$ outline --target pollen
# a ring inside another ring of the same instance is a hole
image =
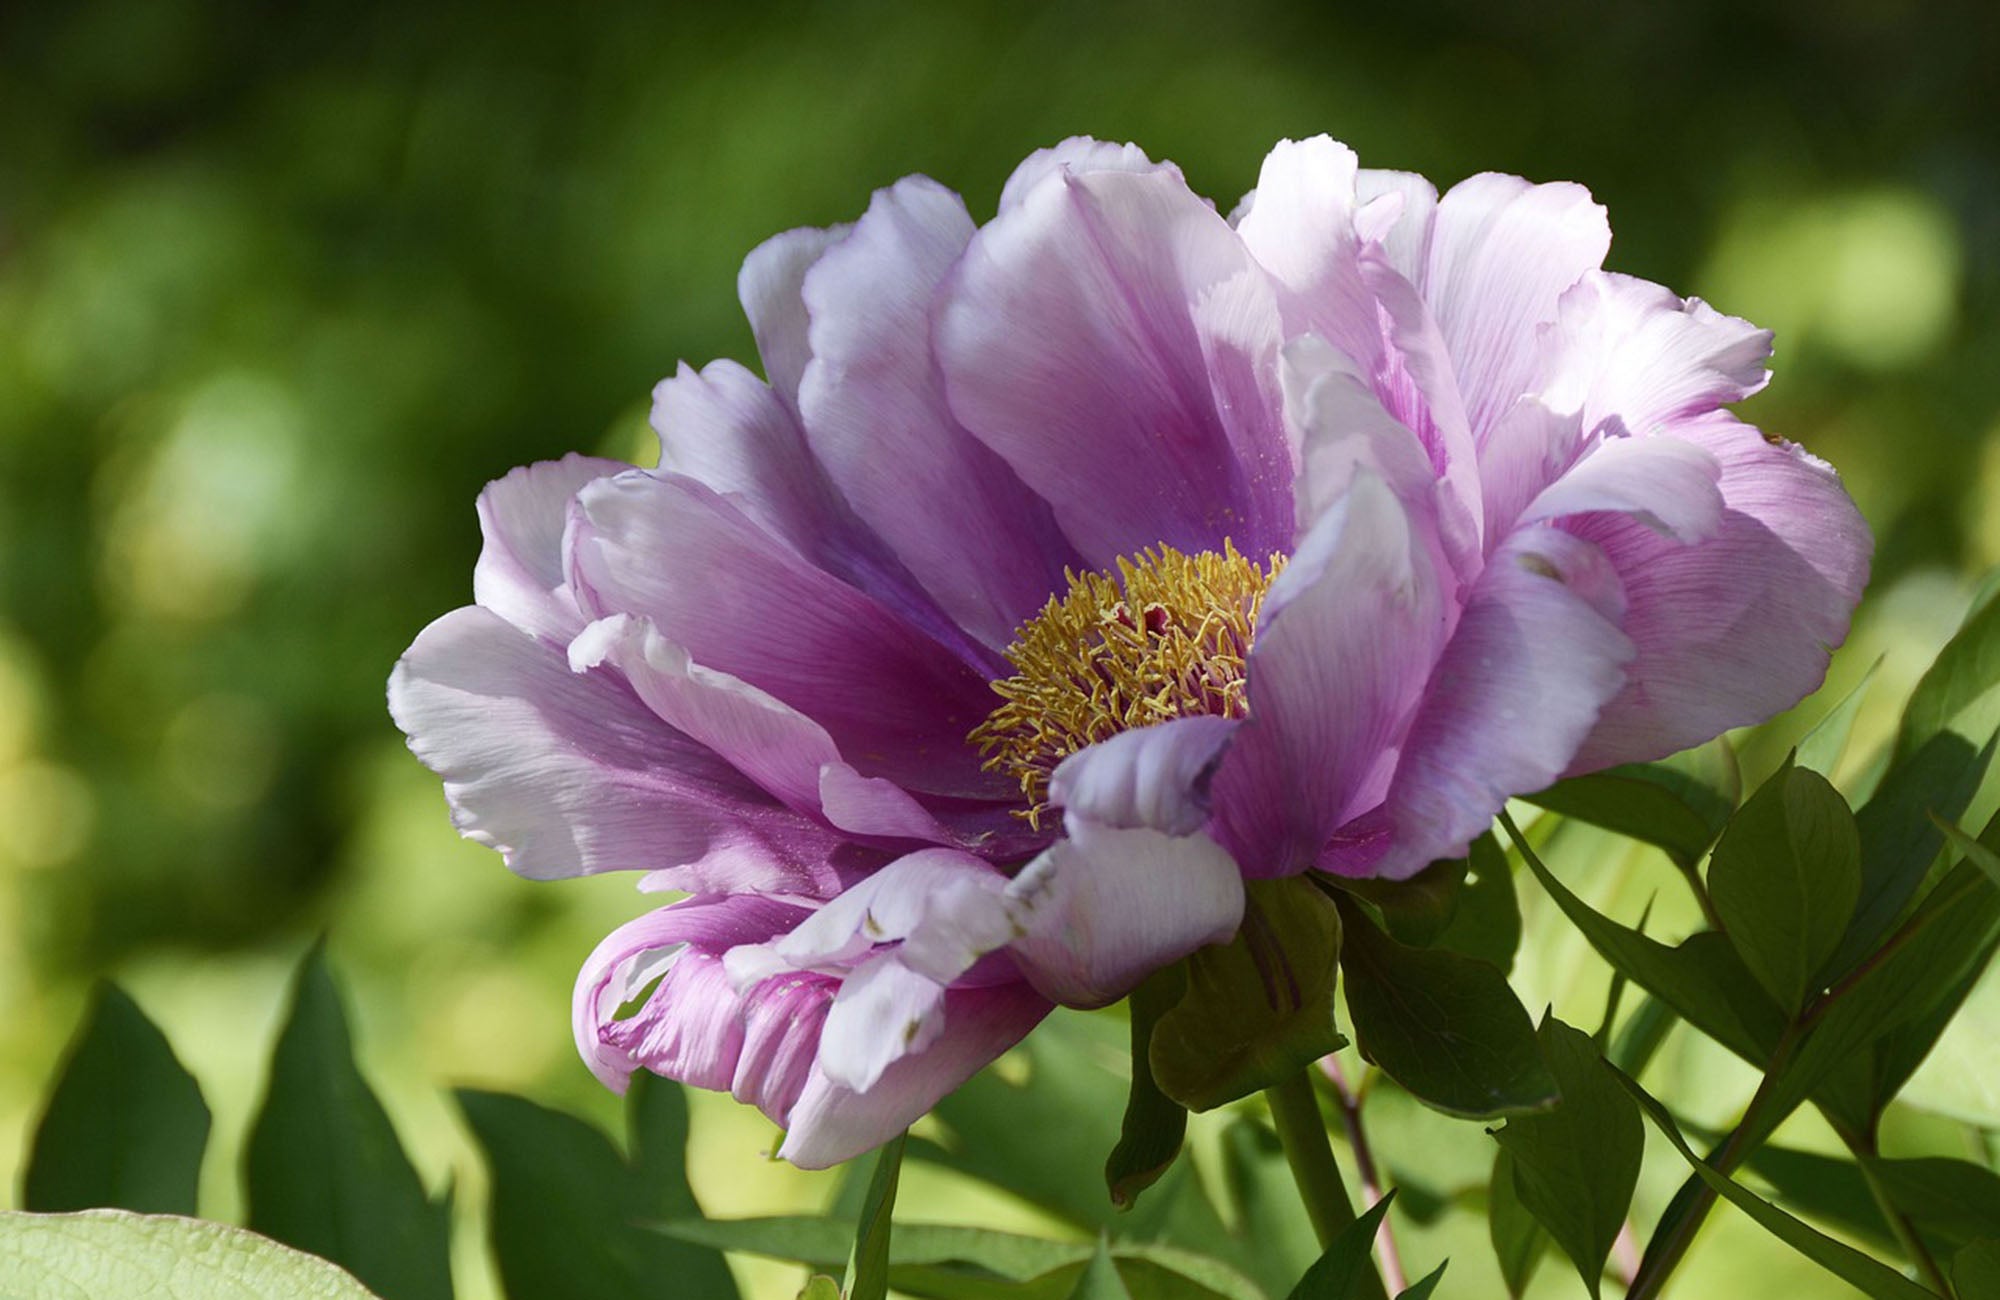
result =
[[[1275,554],[1263,566],[1246,558],[1225,540],[1222,551],[1189,555],[1164,545],[1118,561],[1116,573],[1067,573],[1068,589],[1022,626],[1004,655],[1017,672],[991,685],[1003,702],[969,736],[989,769],[1017,779],[1026,807],[1016,812],[1037,829],[1048,806],[1049,779],[1057,765],[1070,754],[1129,729],[1196,715],[1242,718],[1248,711],[1246,663],[1264,596],[1285,561]]]

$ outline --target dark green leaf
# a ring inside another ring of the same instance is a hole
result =
[[[1075,1287],[1093,1253],[1093,1246],[955,1226],[899,1224],[891,1247],[890,1282],[895,1291],[924,1300],[1063,1300]],[[683,1241],[803,1263],[814,1268],[838,1267],[849,1248],[852,1226],[827,1218],[779,1217],[737,1220],[683,1220],[661,1225],[660,1232]],[[1263,1293],[1251,1282],[1214,1259],[1159,1244],[1118,1242],[1109,1249],[1129,1290],[1136,1296],[1186,1297],[1190,1300],[1263,1300]]]
[[[1488,1211],[1489,1236],[1507,1293],[1516,1300],[1523,1294],[1550,1240],[1547,1232],[1521,1201],[1515,1174],[1515,1160],[1504,1144],[1496,1153],[1489,1188]]]
[[[719,1253],[669,1239],[640,1226],[692,1206],[682,1169],[684,1143],[674,1144],[675,1130],[686,1126],[668,1098],[681,1096],[677,1085],[648,1081],[630,1109],[635,1136],[634,1160],[627,1162],[603,1133],[583,1120],[510,1095],[461,1089],[456,1097],[486,1158],[491,1175],[490,1238],[509,1300],[592,1300],[645,1295],[660,1277],[683,1278],[686,1295],[733,1297],[737,1290]]]
[[[1672,1008],[1678,1015],[1760,1068],[1766,1063],[1783,1024],[1783,1013],[1761,991],[1723,936],[1713,932],[1698,933],[1678,947],[1670,947],[1603,917],[1565,887],[1515,831],[1510,820],[1506,822],[1531,871],[1569,919],[1610,965]]]
[[[1795,1015],[1815,989],[1815,975],[1846,931],[1860,890],[1860,848],[1853,817],[1839,793],[1818,773],[1786,763],[1751,797],[1728,825],[1714,851],[1707,878],[1712,900],[1743,963],[1785,1010]]]
[[[1513,1182],[1521,1201],[1570,1257],[1591,1294],[1596,1297],[1607,1257],[1627,1217],[1643,1154],[1644,1128],[1631,1098],[1616,1083],[1588,1035],[1548,1016],[1538,1032],[1542,1050],[1561,1090],[1561,1104],[1546,1114],[1517,1116],[1493,1134],[1503,1149],[1514,1157]]]
[[[1409,879],[1400,881],[1365,877],[1343,879],[1337,882],[1344,891],[1362,899],[1389,933],[1401,941],[1416,946],[1430,946],[1450,923],[1459,907],[1468,872],[1468,859],[1437,860]]]
[[[1154,1027],[1150,1057],[1155,1078],[1161,1090],[1190,1110],[1205,1111],[1286,1080],[1306,1065],[1345,1044],[1334,1024],[1335,964],[1341,941],[1341,920],[1333,901],[1302,877],[1250,882],[1244,925],[1233,942],[1201,949],[1188,960],[1188,993]]]
[[[23,1205],[28,1210],[62,1212],[103,1206],[145,1213],[194,1215],[200,1166],[211,1119],[197,1083],[178,1062],[166,1038],[123,992],[110,983],[101,983],[62,1067],[34,1137],[23,1186]]]
[[[1965,713],[2000,684],[2000,601],[1990,601],[1976,608],[1939,654],[1920,680],[1904,710],[1895,745],[1895,761],[1905,761],[1936,736],[1953,727]],[[1990,722],[1980,733],[1990,730]]]
[[[1659,847],[1682,867],[1692,867],[1713,843],[1734,811],[1742,783],[1733,752],[1724,741],[1718,740],[1660,762],[1628,765],[1570,779],[1526,798],[1531,803]]]
[[[1392,1190],[1360,1216],[1337,1233],[1322,1255],[1305,1274],[1291,1292],[1287,1300],[1358,1300],[1380,1285],[1373,1277],[1372,1252],[1379,1226],[1396,1194]]]
[[[249,1138],[246,1163],[249,1228],[339,1264],[387,1300],[443,1300],[450,1296],[448,1209],[429,1199],[387,1116],[354,1063],[347,1023],[321,948],[315,946],[300,968],[288,1017],[275,1048],[267,1095]]]
[[[1893,1269],[1839,1241],[1820,1232],[1759,1197],[1710,1166],[1690,1149],[1668,1112],[1629,1077],[1614,1071],[1612,1075],[1707,1185],[1771,1233],[1820,1266],[1875,1300],[1938,1300],[1934,1295]]]
[[[848,1259],[843,1290],[848,1300],[885,1300],[889,1283],[889,1263],[895,1202],[906,1135],[900,1133],[876,1152],[872,1175]]]
[[[1428,1300],[1438,1285],[1449,1263],[1447,1259],[1429,1274],[1399,1293],[1395,1300]]]
[[[686,1165],[690,1130],[686,1093],[681,1085],[640,1070],[631,1077],[626,1096],[626,1117],[630,1158],[637,1183],[649,1193],[642,1209],[647,1218],[674,1219],[701,1213],[687,1178]]]
[[[1521,920],[1511,866],[1491,833],[1483,834],[1472,843],[1469,860],[1469,874],[1452,918],[1433,945],[1489,962],[1504,973],[1510,972],[1521,935]]]
[[[1133,1300],[1112,1259],[1105,1240],[1100,1237],[1096,1250],[1074,1289],[1070,1294],[1070,1300]]]
[[[1360,1052],[1419,1100],[1449,1114],[1485,1118],[1546,1108],[1556,1100],[1556,1085],[1538,1050],[1533,1025],[1503,975],[1490,964],[1439,949],[1415,949],[1395,942],[1358,912],[1345,910],[1346,934],[1340,961],[1347,980],[1346,997]]]
[[[1879,656],[1846,695],[1824,714],[1797,746],[1795,757],[1797,764],[1831,778],[1846,750],[1855,720],[1882,660]]]
[[[2000,1300],[2000,1239],[1986,1238],[1968,1245],[1957,1253],[1952,1260],[1951,1281],[1959,1300]]]
[[[1149,1054],[1154,1028],[1161,1016],[1180,1001],[1186,990],[1186,968],[1178,963],[1153,974],[1130,995],[1132,1082],[1118,1142],[1107,1160],[1105,1175],[1112,1202],[1121,1208],[1129,1207],[1141,1191],[1154,1183],[1177,1158],[1185,1135],[1187,1111],[1158,1087],[1153,1075]]]
[[[237,1228],[178,1216],[137,1215],[116,1209],[63,1214],[0,1213],[0,1295],[12,1300],[218,1300],[251,1297],[291,1300],[378,1300],[336,1266]]]

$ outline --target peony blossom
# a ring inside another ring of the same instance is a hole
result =
[[[1103,1006],[1159,967],[1236,933],[1248,879],[1316,872],[1401,878],[1465,850],[1509,798],[1606,765],[1658,758],[1786,709],[1817,686],[1866,580],[1870,538],[1831,468],[1725,409],[1765,384],[1770,334],[1650,283],[1600,270],[1610,239],[1605,213],[1581,187],[1481,174],[1439,195],[1417,175],[1360,169],[1345,147],[1323,138],[1277,146],[1253,191],[1227,218],[1140,150],[1075,139],[1023,162],[983,226],[951,191],[918,176],[881,191],[853,226],[783,233],[752,252],[738,281],[766,378],[726,360],[669,377],[655,391],[656,471],[576,457],[514,471],[483,494],[475,601],[426,628],[394,671],[390,707],[419,757],[443,778],[458,827],[534,879],[642,869],[642,888],[691,894],[614,932],[584,966],[574,1012],[583,1057],[614,1088],[641,1067],[756,1104],[788,1130],[780,1154],[819,1167],[877,1145],[1027,1033],[1052,1005]]]

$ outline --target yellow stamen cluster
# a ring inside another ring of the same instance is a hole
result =
[[[1118,561],[1116,575],[1068,572],[1069,589],[1021,627],[1005,656],[1018,672],[992,685],[1004,702],[968,736],[984,756],[984,768],[1016,777],[1028,807],[1020,814],[1037,828],[1046,809],[1049,779],[1062,758],[1123,731],[1196,714],[1241,718],[1247,713],[1246,663],[1264,594],[1285,561],[1277,554],[1260,567],[1225,541],[1223,550],[1191,556],[1164,545]]]

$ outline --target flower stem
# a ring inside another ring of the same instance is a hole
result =
[[[1339,1232],[1356,1221],[1356,1215],[1335,1158],[1310,1077],[1303,1071],[1264,1091],[1275,1126],[1304,1205],[1322,1247],[1328,1246]],[[1386,1294],[1372,1266],[1366,1271],[1363,1294],[1371,1300],[1381,1300]]]
[[[1320,1060],[1319,1067],[1333,1087],[1338,1098],[1340,1114],[1354,1160],[1363,1197],[1371,1204],[1383,1195],[1385,1187],[1362,1122],[1363,1089],[1351,1087],[1336,1056],[1328,1055]],[[1378,1230],[1376,1241],[1384,1283],[1391,1292],[1400,1292],[1407,1284],[1389,1220],[1385,1215]]]

